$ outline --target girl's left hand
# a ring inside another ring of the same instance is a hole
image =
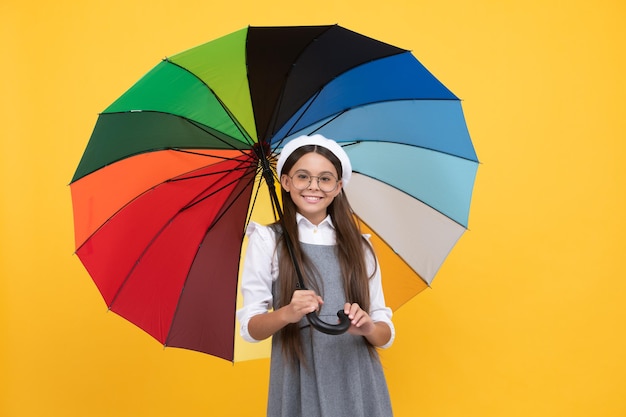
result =
[[[362,309],[357,303],[346,303],[344,307],[344,313],[348,316],[351,321],[351,325],[347,332],[354,335],[369,336],[375,331],[375,324],[367,312]]]

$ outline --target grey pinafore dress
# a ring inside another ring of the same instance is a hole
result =
[[[378,355],[372,356],[368,350],[363,337],[346,334],[336,336],[325,334],[313,329],[305,318],[300,322],[303,348],[308,364],[291,365],[284,358],[278,334],[273,337],[270,373],[270,380],[267,417],[374,417],[393,416],[386,382]],[[320,318],[329,323],[335,323],[337,319],[336,312],[345,305],[345,297],[341,282],[341,273],[334,246],[316,245],[301,243],[303,252],[310,257],[317,269],[320,289],[324,302],[320,312]],[[276,300],[277,289],[275,284],[272,291]]]

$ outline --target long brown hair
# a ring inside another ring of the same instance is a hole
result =
[[[370,303],[369,286],[369,279],[365,257],[365,250],[374,251],[362,235],[358,222],[354,215],[344,191],[342,189],[327,209],[335,228],[336,236],[336,250],[340,265],[343,279],[343,286],[347,302],[356,303],[365,311],[369,312]],[[292,241],[295,257],[301,268],[305,285],[319,294],[319,289],[311,275],[315,273],[315,267],[302,251],[299,244],[299,237],[296,219],[297,208],[287,191],[281,187],[283,210],[284,227]],[[275,308],[288,305],[296,288],[297,278],[292,259],[284,242],[285,234],[281,233],[276,241],[279,261],[279,298],[275,304]],[[291,323],[279,331],[284,355],[294,363],[298,360],[304,362],[299,325],[299,323]],[[307,153],[314,152],[326,157],[334,166],[340,177],[342,172],[342,167],[338,158],[329,149],[316,145],[306,145],[295,150],[286,160],[281,172],[287,174],[301,157]],[[368,343],[369,349],[374,348]]]

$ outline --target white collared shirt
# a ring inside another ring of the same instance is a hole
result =
[[[276,249],[276,238],[273,230],[266,226],[251,222],[248,227],[246,233],[249,238],[241,278],[241,289],[243,297],[243,307],[237,311],[237,317],[241,325],[240,329],[241,337],[250,342],[258,342],[249,335],[248,324],[251,318],[258,314],[264,314],[273,308],[272,284],[278,277],[278,262]],[[298,213],[296,219],[298,223],[299,240],[304,243],[322,245],[336,245],[334,226],[329,215],[317,226]],[[369,281],[370,299],[370,316],[374,322],[384,322],[389,325],[392,335],[388,343],[380,348],[387,348],[392,344],[395,337],[395,330],[391,320],[392,312],[385,304],[380,271],[377,266],[373,276]],[[372,272],[377,263],[369,251],[366,251],[368,274]]]

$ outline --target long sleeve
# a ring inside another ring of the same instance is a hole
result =
[[[244,302],[242,308],[237,311],[237,317],[240,323],[240,333],[244,340],[251,342],[259,342],[250,336],[248,329],[248,323],[253,316],[266,313],[273,308],[272,285],[277,276],[277,263],[275,259],[275,238],[274,233],[270,228],[251,222],[247,229],[248,241],[241,278],[241,289]]]
[[[390,340],[384,345],[379,347],[383,349],[390,347],[395,339],[395,328],[392,321],[392,310],[386,306],[382,285],[382,279],[378,263],[375,258],[369,250],[366,251],[368,271],[371,271],[375,268],[374,274],[370,280],[369,284],[370,298],[370,316],[374,322],[384,322],[390,327],[391,333]]]

